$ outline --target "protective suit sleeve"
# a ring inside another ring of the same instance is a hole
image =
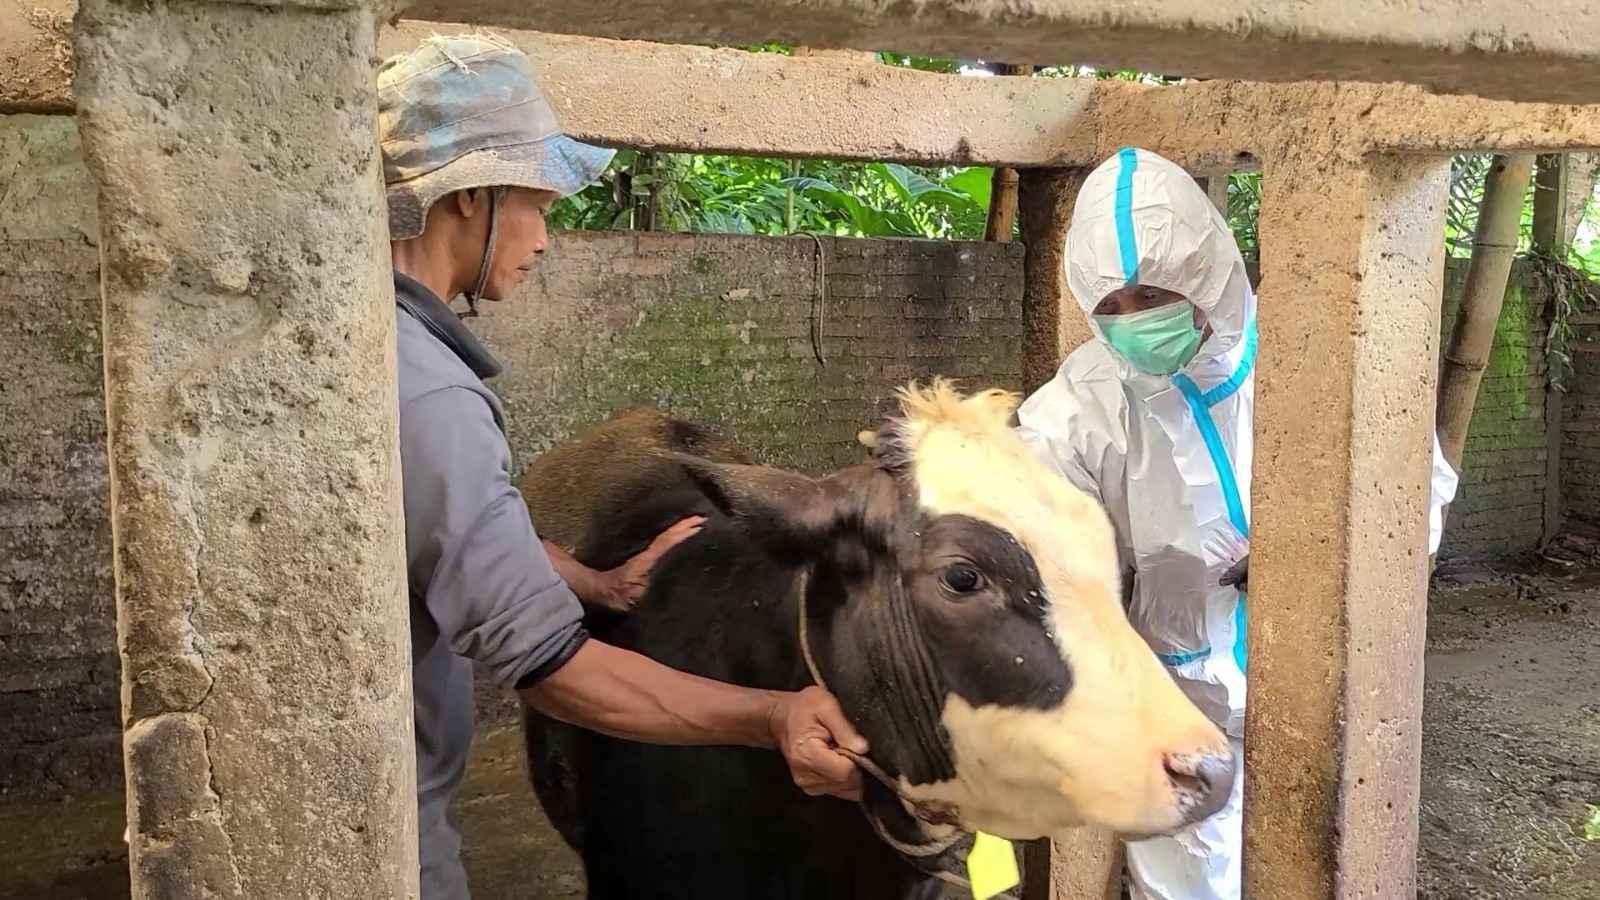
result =
[[[1458,476],[1445,458],[1436,432],[1433,441],[1433,458],[1430,491],[1428,555],[1432,556],[1438,552],[1444,528],[1443,511],[1454,499],[1458,485]]]
[[[1041,460],[1064,477],[1077,488],[1103,504],[1104,500],[1098,480],[1085,462],[1084,455],[1071,438],[1081,424],[1081,411],[1075,397],[1060,384],[1058,376],[1028,399],[1017,412],[1018,424],[1016,432]]]

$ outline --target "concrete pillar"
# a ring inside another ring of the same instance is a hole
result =
[[[106,390],[133,897],[416,897],[418,890],[408,637],[400,514],[392,292],[375,134],[374,21],[366,9],[336,3],[265,5],[164,1],[83,0],[76,24],[76,93],[86,157],[98,183]]]
[[[1125,852],[1122,843],[1112,832],[1092,829],[1080,829],[1069,837],[1061,837],[1052,843],[1050,860],[1051,882],[1050,900],[1120,900]]]
[[[1023,242],[1026,247],[1025,265],[1023,379],[1025,391],[1032,392],[1051,379],[1067,354],[1093,335],[1066,283],[1064,243],[1076,199],[1089,168],[1022,169],[1017,193]],[[1029,872],[1049,871],[1049,892],[1039,893],[1030,885],[1029,897],[1048,897],[1057,900],[1095,900],[1116,896],[1122,862],[1120,843],[1109,833],[1090,829],[1081,829],[1050,846],[1047,860],[1039,858],[1044,846],[1029,846]]]
[[[1089,170],[1084,168],[1064,169],[1022,169],[1017,195],[1023,240],[1027,249],[1025,261],[1023,381],[1025,391],[1032,392],[1052,378],[1066,354],[1092,336],[1086,321],[1067,287],[1064,264],[1064,242],[1076,197]]]
[[[1352,160],[1289,158],[1267,162],[1260,226],[1263,245],[1254,468],[1246,763],[1245,896],[1292,900],[1414,896],[1427,565],[1427,509],[1443,265],[1442,233],[1448,170],[1447,159],[1371,156]]]
[[[1228,197],[1229,177],[1227,173],[1211,176],[1201,181],[1202,185],[1213,205],[1226,217],[1228,213]]]

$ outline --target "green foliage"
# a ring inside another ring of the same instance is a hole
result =
[[[848,236],[892,236],[962,239],[981,239],[987,215],[992,170],[980,167],[923,169],[888,163],[856,164],[817,160],[797,161],[717,155],[643,154],[621,151],[600,182],[557,204],[549,219],[553,226],[571,229],[629,228],[629,206],[618,201],[640,199],[654,205],[656,230],[778,235],[811,232]],[[649,168],[639,169],[640,160],[648,156]]]
[[[1600,806],[1589,805],[1587,818],[1584,823],[1584,839],[1590,841],[1600,841]]]
[[[1569,321],[1576,315],[1592,311],[1600,306],[1596,293],[1600,270],[1587,268],[1584,260],[1574,260],[1569,253],[1552,253],[1534,247],[1527,255],[1529,264],[1548,289],[1551,298],[1550,321],[1546,342],[1547,380],[1552,389],[1566,391],[1566,379],[1572,371],[1571,349],[1576,337]]]
[[[965,63],[960,60],[907,55],[883,51],[876,54],[879,62],[890,65],[946,74],[959,74],[964,66],[976,66],[982,63]]]
[[[1259,260],[1260,256],[1258,230],[1262,185],[1261,173],[1236,173],[1228,175],[1227,219],[1242,255],[1248,260]]]

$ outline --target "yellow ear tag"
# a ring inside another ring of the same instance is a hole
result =
[[[979,831],[966,861],[968,877],[975,900],[988,900],[1020,883],[1020,876],[1011,842]]]

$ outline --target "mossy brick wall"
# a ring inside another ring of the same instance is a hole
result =
[[[0,792],[47,793],[69,787],[116,785],[120,777],[119,668],[116,651],[99,326],[100,322],[94,192],[79,156],[76,131],[70,118],[0,117],[0,735]]]
[[[818,473],[863,459],[856,436],[892,410],[894,389],[912,380],[951,375],[967,387],[1020,388],[1022,262],[1020,245],[888,240],[867,240],[578,232],[559,234],[519,297],[488,305],[473,326],[500,357],[507,370],[491,384],[504,400],[518,469],[542,450],[619,410],[643,403],[721,429],[770,463]],[[820,356],[812,333],[820,322]],[[826,285],[825,297],[818,289],[819,271]]]
[[[1590,313],[1574,321],[1573,369],[1563,406],[1564,422],[1562,473],[1562,486],[1565,518],[1570,524],[1590,529],[1600,529],[1600,313]]]
[[[1513,269],[1488,366],[1483,376],[1464,453],[1461,482],[1442,543],[1441,556],[1505,556],[1536,547],[1543,529],[1548,454],[1545,417],[1546,375],[1545,343],[1547,295],[1528,269],[1520,263]],[[1458,311],[1467,268],[1465,260],[1451,260],[1447,267],[1442,322],[1446,344]]]

